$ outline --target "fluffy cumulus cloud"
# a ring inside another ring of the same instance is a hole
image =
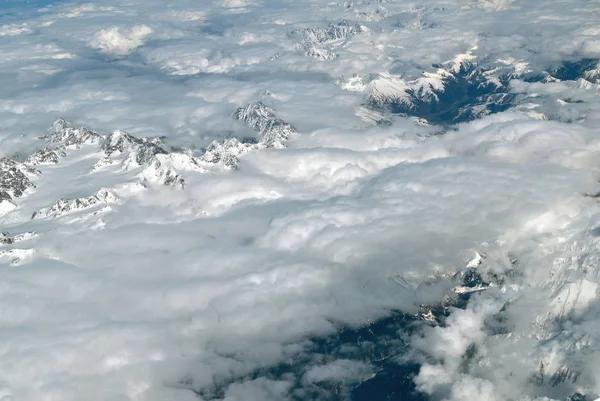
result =
[[[146,25],[135,25],[130,30],[124,31],[118,27],[114,26],[106,29],[101,30],[95,34],[93,39],[90,43],[91,46],[99,49],[105,52],[120,55],[127,54],[138,47],[144,44],[145,39],[152,33],[152,29]]]
[[[600,165],[600,34],[596,1],[546,2],[518,0],[368,1],[189,0],[165,2],[11,0],[0,6],[0,300],[0,400],[229,400],[377,400],[381,399],[527,401],[596,400],[600,395],[599,337]]]

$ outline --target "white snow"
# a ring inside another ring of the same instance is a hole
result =
[[[412,88],[404,81],[400,77],[385,73],[380,74],[369,82],[366,89],[370,99],[377,103],[383,103],[389,101],[393,101],[402,104],[407,104],[409,107],[412,102],[410,95],[406,92]]]
[[[15,209],[16,207],[15,203],[10,200],[3,200],[1,201],[0,202],[0,217]]]

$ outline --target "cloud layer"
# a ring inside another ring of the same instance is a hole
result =
[[[593,61],[600,57],[597,4],[585,0],[549,4],[531,1],[400,1],[370,2],[180,1],[167,7],[162,1],[127,2],[106,0],[92,4],[77,1],[27,6],[11,1],[0,19],[0,84],[0,155],[31,164],[43,155],[59,163],[36,162],[26,193],[0,204],[0,312],[1,357],[0,400],[282,400],[351,398],[351,390],[378,374],[377,358],[393,364],[412,363],[419,367],[413,383],[430,400],[562,400],[579,392],[592,399],[600,394],[598,351],[598,229],[599,85]],[[368,107],[368,95],[401,95],[408,84],[434,95],[444,71],[458,71],[471,62],[492,82],[498,71],[513,74],[504,91],[517,99],[513,108],[463,124],[447,126]],[[317,339],[369,325],[398,312],[423,317],[424,306],[450,307],[438,324],[426,319],[384,339],[399,342],[390,355],[363,357],[369,344],[316,352]],[[38,139],[59,116],[96,131],[104,137],[63,146],[55,156],[34,152],[57,143]],[[260,100],[269,124],[294,126],[277,146],[265,146],[263,126],[236,116],[236,110]],[[453,287],[460,285],[460,275],[472,267],[491,285],[458,303]],[[208,165],[201,156],[208,150],[234,152],[237,163]],[[556,68],[583,60],[586,67],[574,75]],[[103,139],[128,141],[128,145],[108,152]],[[162,185],[175,170],[186,185]],[[148,161],[135,158],[143,147],[155,149]],[[540,79],[525,79],[532,70]]]

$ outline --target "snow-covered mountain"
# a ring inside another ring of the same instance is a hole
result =
[[[248,152],[271,148],[284,148],[286,141],[297,131],[290,124],[276,117],[274,111],[258,100],[243,108],[239,108],[233,115],[234,119],[243,122],[258,133],[259,139],[255,141],[242,143],[236,138],[227,139],[221,142],[214,141],[206,149],[202,155],[197,157],[188,152],[168,151],[161,145],[161,138],[138,138],[123,131],[118,130],[104,136],[83,127],[73,127],[63,119],[58,119],[40,139],[48,144],[43,148],[33,152],[23,163],[7,158],[0,159],[0,188],[4,213],[11,211],[17,206],[13,198],[22,196],[29,188],[36,188],[30,177],[39,177],[43,173],[31,166],[49,164],[57,164],[72,151],[76,151],[86,145],[96,148],[93,154],[97,160],[90,169],[90,173],[97,173],[108,167],[117,166],[123,171],[138,171],[137,176],[143,186],[154,183],[184,186],[186,181],[182,176],[185,172],[196,173],[210,173],[217,165],[231,170],[237,168],[238,157]],[[35,211],[32,218],[59,216],[74,210],[87,209],[95,205],[115,203],[118,198],[108,190],[102,189],[96,194],[71,199],[61,198],[51,206]]]
[[[338,23],[332,23],[324,28],[306,28],[291,32],[291,37],[298,37],[300,42],[299,47],[306,55],[321,60],[330,60],[338,57],[334,50],[343,45],[345,41],[355,35],[368,32],[368,28],[362,25],[345,20]]]
[[[598,84],[598,59],[586,59],[575,62],[566,62],[558,67],[549,68],[542,72],[534,72],[525,62],[512,59],[508,60],[499,60],[492,65],[487,60],[479,66],[476,59],[469,54],[458,55],[454,60],[438,65],[434,65],[435,72],[423,72],[423,76],[413,79],[405,79],[399,75],[384,73],[369,77],[368,84],[358,90],[365,92],[365,105],[375,111],[420,117],[437,124],[457,123],[474,120],[483,116],[509,110],[521,110],[524,105],[531,110],[531,96],[519,96],[511,84],[513,80],[524,80],[528,82],[552,82],[575,81],[584,86]],[[350,82],[342,81],[340,86],[347,90],[357,90]]]

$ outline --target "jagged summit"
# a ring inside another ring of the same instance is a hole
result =
[[[272,119],[277,118],[273,110],[260,101],[255,101],[242,108],[238,108],[234,115],[234,118],[240,120],[249,124],[253,128],[260,132],[260,129],[262,122]]]
[[[208,171],[200,165],[202,160],[185,153],[174,153],[156,154],[138,175],[141,179],[143,185],[149,182],[158,182],[167,185],[173,185],[178,184],[183,188],[185,185],[185,179],[181,176],[181,172],[188,172],[205,173]]]
[[[130,159],[134,160],[137,165],[143,165],[152,161],[153,157],[159,154],[167,154],[168,152],[150,140],[140,139],[122,131],[118,130],[113,132],[110,136],[103,141],[100,147],[108,157],[117,154],[124,154],[128,153],[130,155]]]
[[[143,186],[152,183],[159,183],[165,185],[173,185],[178,184],[184,188],[185,180],[181,175],[182,171],[207,172],[200,165],[198,159],[185,153],[174,151],[170,152],[159,146],[160,141],[156,138],[137,138],[123,131],[114,131],[100,146],[106,157],[98,161],[92,171],[96,171],[104,166],[114,164],[114,157],[119,157],[123,159],[121,163],[122,167],[126,170],[142,166],[142,170],[138,175]]]
[[[204,162],[213,164],[222,163],[227,167],[233,169],[237,168],[238,158],[241,155],[256,147],[255,145],[240,142],[236,137],[222,142],[214,141],[207,147],[205,152],[200,159]]]
[[[101,143],[104,138],[100,134],[83,127],[73,127],[62,118],[55,121],[49,129],[46,135],[40,138],[45,140],[51,144],[68,147],[78,147],[85,144],[93,145]]]
[[[52,125],[48,128],[48,133],[54,132],[58,132],[63,131],[69,127],[69,123],[63,118],[58,118],[58,119],[54,121]]]
[[[259,144],[267,148],[283,148],[284,144],[296,130],[293,126],[283,120],[277,118],[273,110],[268,107],[260,101],[256,101],[243,108],[239,108],[234,114],[234,118],[244,122],[258,132],[260,137]]]

